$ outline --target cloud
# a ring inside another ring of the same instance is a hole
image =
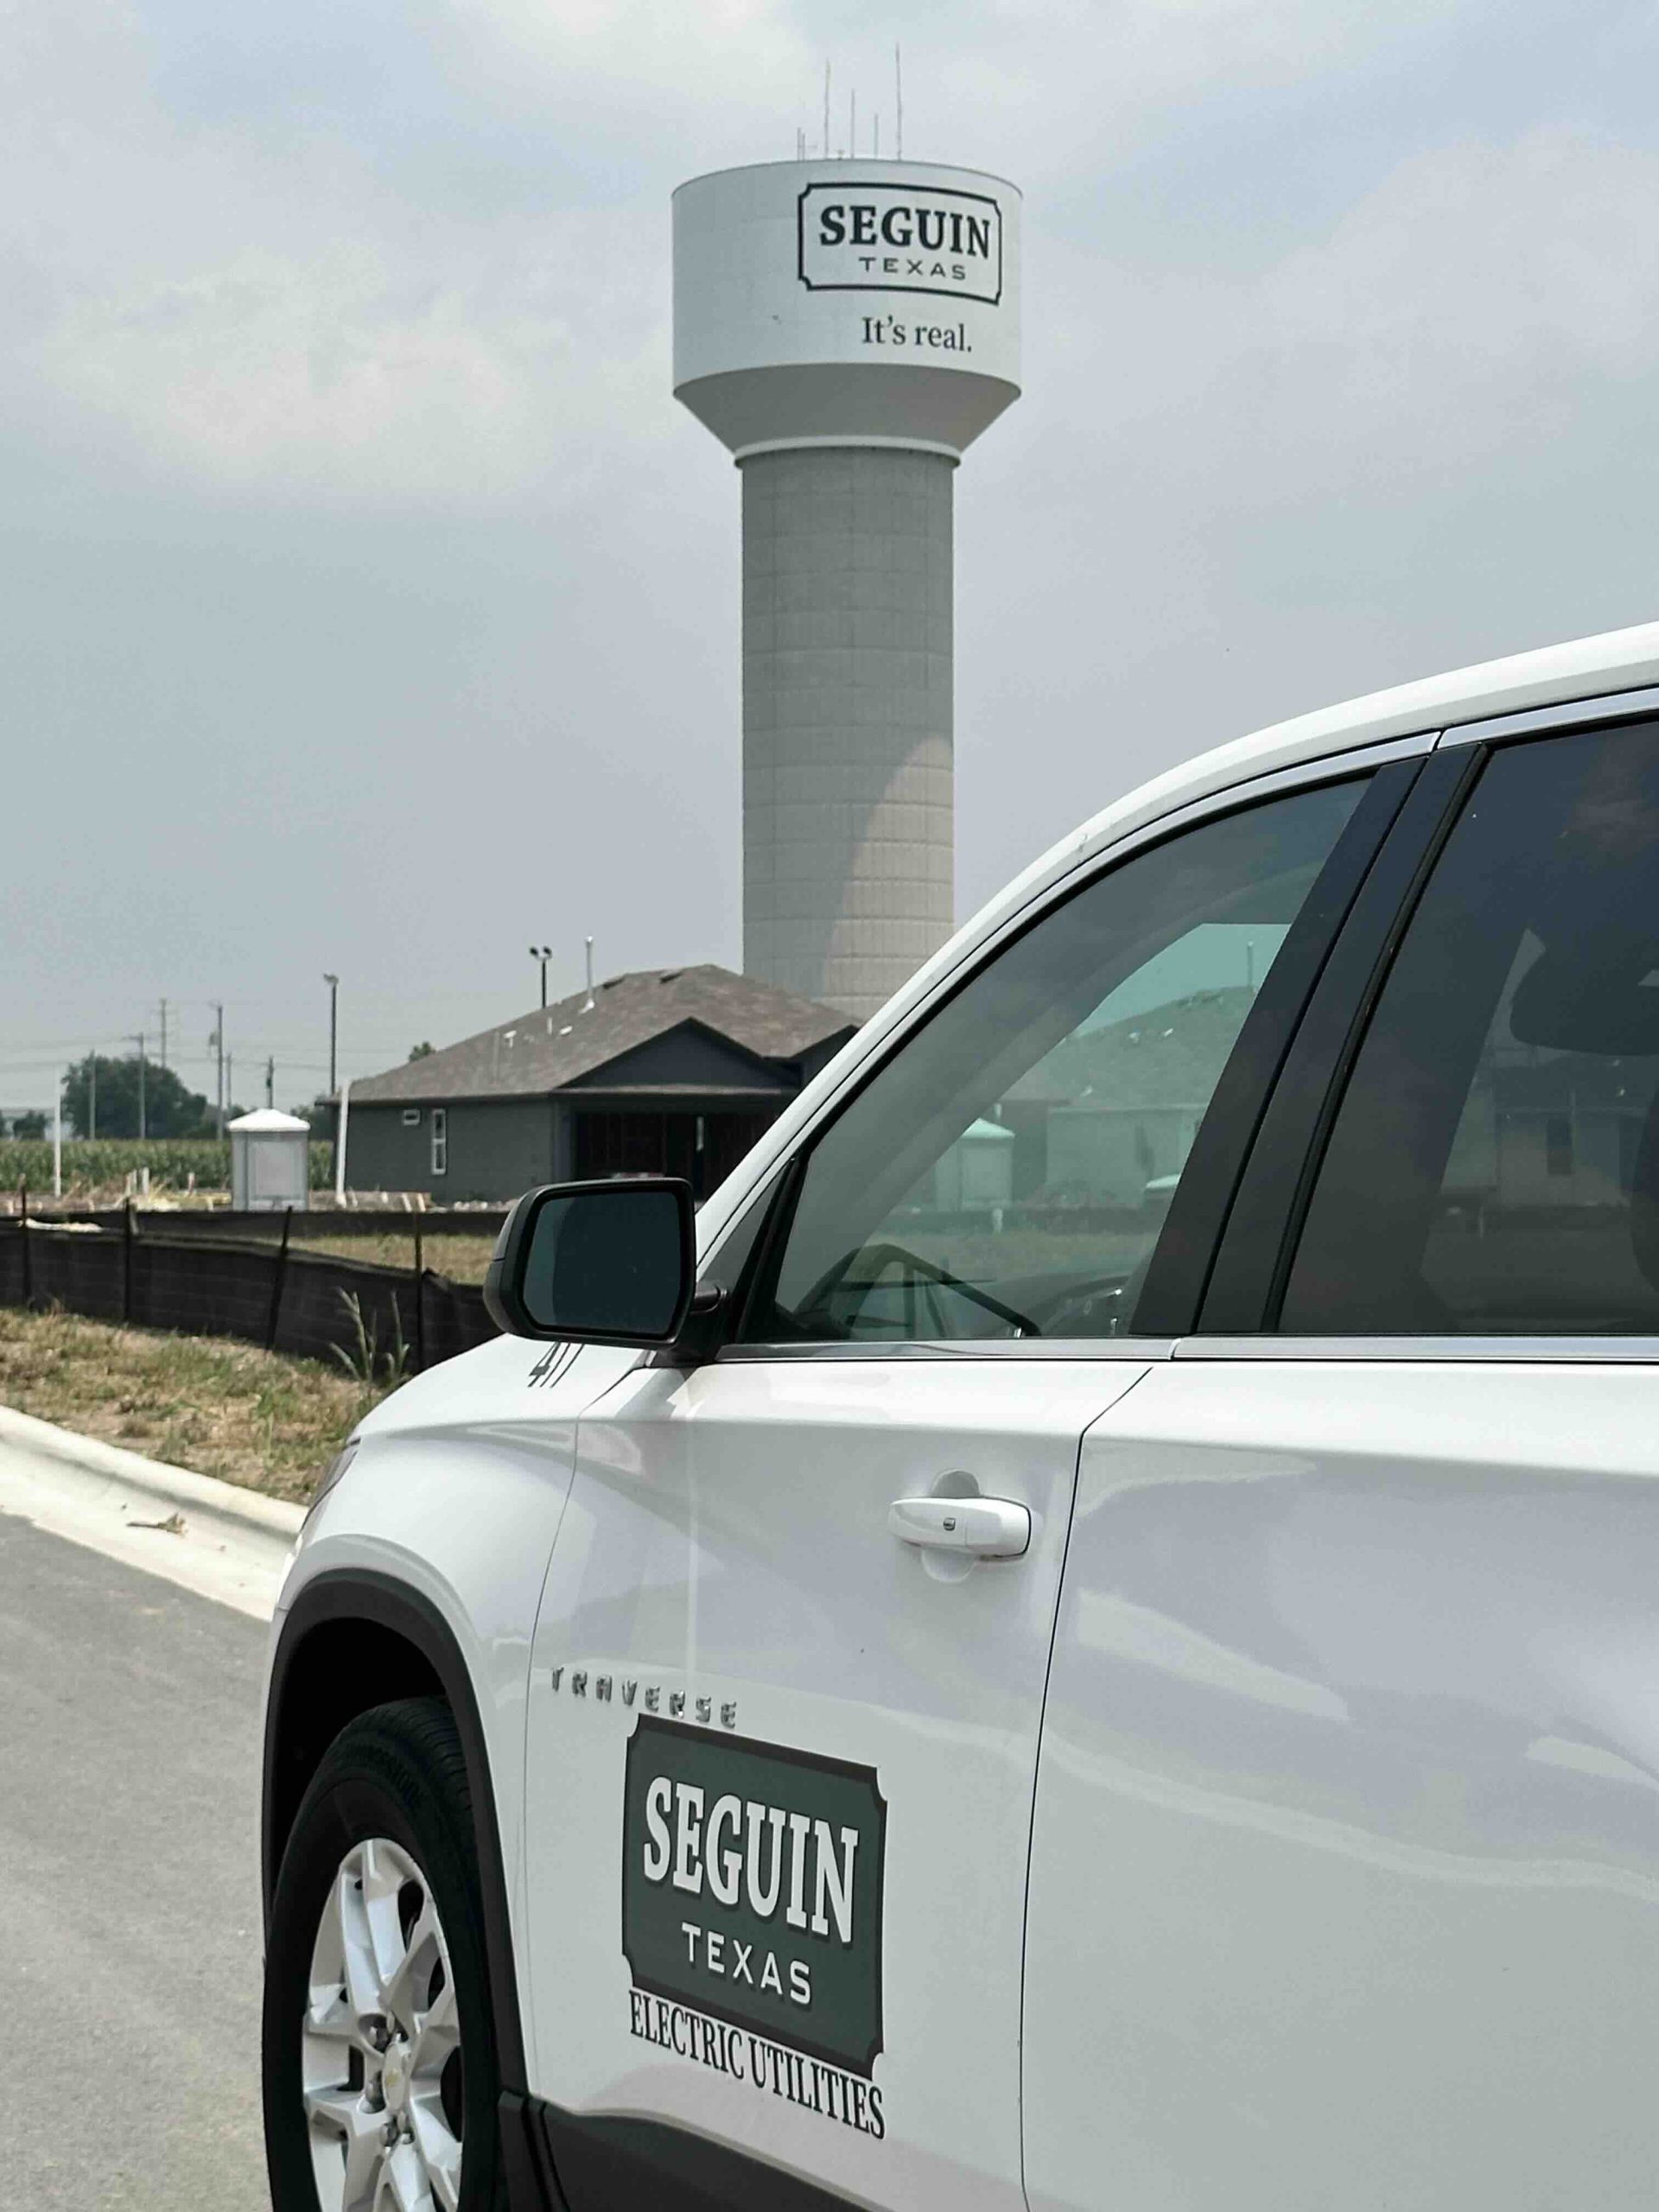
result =
[[[92,37],[93,10],[69,0],[49,32],[35,13],[0,169],[0,334],[8,340],[7,410],[26,436],[47,435],[84,469],[124,466],[229,495],[340,502],[580,500],[605,441],[649,443],[668,420],[664,207],[642,223],[639,206],[553,193],[538,209],[422,206],[384,177],[374,155],[332,126],[278,137],[167,107],[135,12],[111,10]]]
[[[809,51],[798,11],[775,0],[700,0],[692,7],[681,0],[448,0],[442,13],[457,33],[470,39],[489,32],[518,53],[557,70],[601,79],[623,78],[634,91],[669,88],[683,106],[694,87],[707,86],[711,65],[721,71],[734,98],[754,97]]]
[[[377,104],[347,62],[342,20],[302,5],[283,17],[281,55],[262,28],[199,7],[56,0],[11,10],[15,61],[0,180],[0,280],[13,346],[11,410],[71,449],[243,497],[470,503],[580,499],[601,456],[659,438],[667,424],[666,194],[676,173],[791,143],[797,115],[816,125],[819,44],[842,52],[836,99],[865,67],[868,110],[886,92],[887,31],[863,6],[830,10],[823,22],[772,0],[440,0],[423,11],[377,5],[361,21],[389,89]],[[1095,126],[1238,72],[1306,68],[1314,50],[1368,17],[1300,0],[1131,0],[1109,9],[982,0],[962,9],[913,10],[912,110],[920,134],[1004,142],[1012,168],[1045,169],[1055,147],[1087,143]],[[325,74],[359,86],[347,109],[322,98]],[[539,111],[529,142],[514,140],[506,110]],[[524,184],[539,145],[550,178],[539,199]],[[504,142],[492,173],[492,118]]]
[[[1482,463],[1497,452],[1524,454],[1534,435],[1581,410],[1609,385],[1649,377],[1656,363],[1659,239],[1649,216],[1659,183],[1659,155],[1554,128],[1505,144],[1469,143],[1440,149],[1404,164],[1349,214],[1318,247],[1287,257],[1261,287],[1262,352],[1294,376],[1300,407],[1317,404],[1313,423],[1325,436],[1393,454]]]
[[[1603,409],[1624,407],[1659,367],[1659,238],[1647,216],[1659,187],[1659,153],[1555,128],[1503,143],[1470,142],[1405,160],[1312,240],[1251,269],[1105,264],[1078,240],[1034,239],[1027,279],[1032,402],[1009,420],[1013,435],[1043,446],[1038,419],[1076,422],[1103,477],[1122,467],[1173,494],[1202,482],[1211,499],[1256,512],[1360,488],[1382,499],[1421,498],[1449,471],[1521,467],[1545,439],[1569,435]],[[1079,464],[1057,454],[1056,489]]]
[[[679,425],[669,391],[666,196],[701,136],[782,125],[785,90],[810,113],[820,44],[880,81],[887,29],[861,4],[806,14],[778,0],[436,0],[424,10],[378,6],[387,98],[320,111],[297,60],[282,130],[249,124],[219,13],[55,0],[13,9],[12,129],[0,137],[0,376],[12,422],[92,478],[102,468],[237,501],[582,514],[606,487],[643,487]],[[1115,161],[1168,109],[1234,116],[1249,84],[1320,84],[1471,14],[1466,0],[1423,0],[1397,11],[1292,0],[961,0],[907,10],[912,111],[963,146],[1001,137],[1010,172],[1028,181],[1028,403],[995,435],[1062,541],[1138,504],[1256,518],[1361,487],[1387,503],[1573,432],[1588,405],[1618,409],[1651,372],[1659,257],[1653,149],[1562,124],[1428,146],[1321,188],[1336,202],[1320,221],[1214,236],[1204,214],[1120,195]],[[543,192],[502,191],[442,167],[495,118],[516,175],[535,146],[569,166]],[[284,35],[335,41],[297,3]],[[540,105],[537,131],[513,140],[504,112]],[[1179,564],[1195,590],[1212,565],[1191,549]]]
[[[532,499],[569,505],[591,491],[596,440],[628,424],[631,435],[650,437],[651,407],[667,359],[662,311],[639,313],[632,287],[621,287],[602,354],[595,357],[588,319],[601,313],[616,268],[635,259],[611,219],[596,215],[537,226],[533,237],[493,236],[484,254],[469,257],[461,241],[413,254],[381,233],[324,239],[305,257],[252,246],[211,264],[86,290],[67,305],[38,348],[38,365],[57,403],[147,461],[228,492],[322,501],[457,499],[471,506]]]

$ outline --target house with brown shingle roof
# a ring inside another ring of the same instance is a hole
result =
[[[346,1175],[352,1188],[427,1192],[438,1202],[509,1198],[539,1183],[643,1173],[684,1175],[698,1197],[713,1188],[856,1027],[847,1014],[711,964],[629,973],[350,1086]]]

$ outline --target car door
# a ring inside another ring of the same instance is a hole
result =
[[[1650,2199],[1659,2148],[1649,2054],[1659,2043],[1659,723],[1540,735],[1522,727],[1441,749],[1329,963],[1257,1138],[1196,1332],[1089,1432],[1063,1588],[1035,1800],[1025,2016],[1027,2171],[1031,2212],[1160,2208],[1624,2209]]]
[[[1254,1111],[1249,1096],[1404,786],[1326,776],[1164,838],[1065,894],[1015,932],[838,1101],[706,1268],[734,1289],[732,1341],[696,1367],[640,1366],[588,1410],[535,1634],[526,1738],[534,2060],[562,2184],[575,2207],[744,2202],[1010,2211],[1021,2203],[1020,2002],[1026,1868],[1039,1720],[1081,1438],[1169,1349],[1125,1330],[1160,1262],[1166,1304],[1179,1271],[1209,1257],[1187,1178],[1218,1190]]]

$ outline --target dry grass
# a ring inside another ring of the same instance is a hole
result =
[[[390,1230],[384,1232],[330,1235],[324,1230],[299,1227],[297,1217],[291,1248],[410,1270],[414,1263],[414,1239],[410,1232]],[[493,1233],[476,1236],[455,1234],[428,1235],[423,1242],[423,1259],[425,1268],[459,1283],[481,1283],[496,1239]]]
[[[346,1433],[385,1392],[332,1368],[224,1339],[171,1335],[123,1327],[62,1313],[0,1309],[0,1402],[29,1414],[137,1452],[282,1498],[304,1501]]]

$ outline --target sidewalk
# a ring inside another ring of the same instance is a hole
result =
[[[0,1515],[18,1515],[47,1531],[158,1575],[258,1619],[270,1619],[305,1509],[140,1456],[0,1406]]]

